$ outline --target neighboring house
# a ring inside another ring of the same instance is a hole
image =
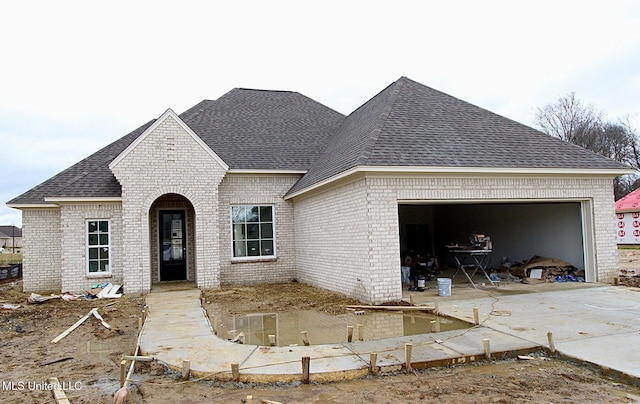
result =
[[[539,255],[561,258],[586,271],[587,281],[611,281],[617,274],[616,236],[611,226],[614,216],[612,178],[633,170],[606,158],[402,77],[346,117],[296,92],[235,89],[214,101],[205,100],[179,115],[170,110],[8,203],[24,212],[24,291],[45,290],[84,291],[97,282],[122,283],[128,293],[148,292],[156,284],[172,280],[190,280],[201,288],[216,288],[223,284],[253,284],[294,280],[343,293],[372,304],[401,299],[401,253],[407,247],[446,258],[445,244],[467,240],[470,233],[481,232],[492,237],[495,267],[505,255],[513,262]]]
[[[617,218],[616,227],[618,238],[618,244],[640,244],[640,189],[636,189],[615,202],[615,210]]]
[[[20,253],[22,250],[22,229],[13,225],[0,225],[0,252],[9,253]]]

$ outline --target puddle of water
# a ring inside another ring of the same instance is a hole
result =
[[[456,319],[441,317],[425,313],[401,313],[366,311],[364,315],[349,313],[342,315],[332,315],[311,311],[299,311],[282,313],[256,313],[240,316],[217,315],[218,337],[231,340],[237,337],[240,333],[244,334],[245,344],[270,346],[270,335],[274,337],[276,346],[303,345],[301,332],[306,331],[310,344],[327,344],[347,342],[348,326],[353,327],[353,341],[358,340],[358,324],[361,324],[362,336],[364,340],[378,339],[413,335],[430,333],[433,327],[437,327],[442,331],[470,328],[470,324]],[[225,312],[218,307],[211,314]],[[434,320],[438,325],[431,325]]]

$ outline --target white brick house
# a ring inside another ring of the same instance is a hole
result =
[[[296,92],[235,89],[214,101],[205,100],[178,116],[171,110],[8,203],[23,212],[24,291],[66,290],[80,293],[96,283],[122,283],[127,293],[149,292],[159,282],[178,280],[192,281],[200,288],[217,288],[223,283],[244,284],[297,280],[350,295],[372,304],[401,298],[400,262],[403,249],[420,247],[438,256],[444,245],[479,230],[491,234],[495,249],[494,264],[502,255],[518,261],[538,254],[564,259],[586,271],[588,281],[610,281],[617,271],[612,178],[632,171],[619,164],[402,77],[346,117]]]

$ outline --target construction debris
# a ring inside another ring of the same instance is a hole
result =
[[[522,283],[560,282],[584,282],[585,272],[567,262],[560,259],[543,257],[538,256],[534,256],[524,264],[512,264],[508,271],[513,275],[523,279]]]
[[[74,359],[73,357],[62,357],[64,358],[59,358],[55,359],[40,363],[39,367],[40,366],[45,366],[69,360]]]
[[[92,310],[80,319],[77,322],[51,341],[51,343],[56,343],[58,342],[69,334],[83,323],[90,317],[93,316],[100,321],[103,326],[108,329],[111,329],[110,325],[106,323],[97,311],[97,308],[93,308]]]
[[[54,377],[52,377],[48,379],[49,383],[49,384],[53,386],[52,392],[55,400],[57,404],[70,404],[70,402],[67,397],[66,394],[62,388],[60,383],[58,379]]]
[[[97,298],[101,299],[108,298],[118,298],[122,296],[122,293],[118,293],[122,286],[120,285],[109,283],[101,285],[94,285],[94,288],[87,292],[87,298]]]
[[[56,299],[61,298],[61,295],[55,295],[53,294],[49,296],[43,296],[35,293],[31,293],[31,295],[27,298],[27,302],[32,304],[37,303],[37,304],[45,302],[52,299]]]
[[[52,299],[61,299],[67,301],[77,300],[82,298],[91,299],[103,299],[120,298],[122,294],[121,290],[122,286],[120,285],[109,283],[101,285],[96,285],[89,291],[81,295],[76,295],[69,292],[66,292],[60,295],[52,294],[48,296],[43,296],[33,292],[27,299],[27,302],[33,304],[39,304]]]

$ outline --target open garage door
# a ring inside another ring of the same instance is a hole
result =
[[[400,251],[412,250],[425,255],[435,255],[442,261],[447,262],[450,258],[445,245],[459,243],[468,243],[471,234],[479,233],[490,236],[493,246],[493,252],[490,263],[491,268],[500,269],[503,257],[507,257],[511,262],[525,262],[535,255],[561,259],[586,272],[586,281],[595,282],[595,268],[592,250],[592,228],[589,201],[549,202],[508,202],[480,203],[442,202],[432,203],[411,201],[399,203]]]

